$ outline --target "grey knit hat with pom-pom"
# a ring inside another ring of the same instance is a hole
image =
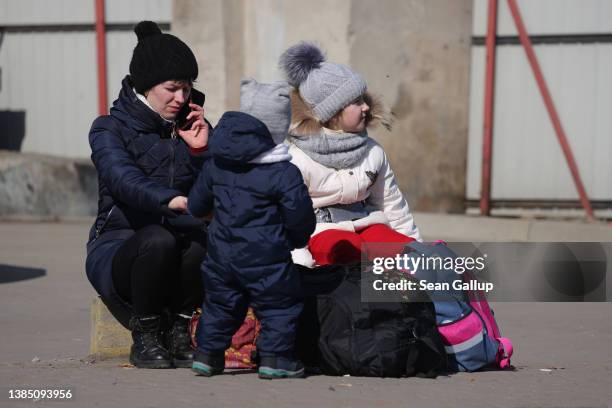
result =
[[[311,108],[316,118],[323,122],[327,121],[366,91],[366,83],[360,75],[344,65],[326,62],[324,54],[316,45],[306,42],[302,42],[287,49],[281,56],[279,62],[279,67],[286,75],[290,84],[298,89],[302,98]]]

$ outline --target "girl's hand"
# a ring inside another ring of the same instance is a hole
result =
[[[368,227],[372,225],[378,224],[382,224],[390,227],[390,223],[385,215],[382,211],[375,211],[364,217],[357,220],[353,221],[353,226],[354,224],[355,231],[359,231]]]
[[[183,213],[187,213],[187,197],[183,196],[176,196],[168,203],[168,207],[169,209]]]
[[[317,265],[312,255],[307,247],[304,248],[294,249],[291,253],[292,259],[294,264],[298,264],[304,266],[308,268],[313,268]]]
[[[209,129],[208,125],[204,119],[204,108],[194,103],[189,102],[189,106],[192,111],[186,116],[187,123],[183,129],[178,129],[177,132],[180,137],[185,141],[190,148],[196,150],[205,148],[207,146],[209,133]]]

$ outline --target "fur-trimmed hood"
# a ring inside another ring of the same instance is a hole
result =
[[[312,110],[300,95],[297,89],[293,89],[291,93],[291,124],[289,130],[290,134],[296,136],[306,136],[319,134],[324,126],[314,115]],[[366,114],[366,128],[372,127],[381,124],[390,131],[392,122],[389,114],[384,109],[381,100],[373,96],[367,91],[364,95],[364,100],[370,108]]]

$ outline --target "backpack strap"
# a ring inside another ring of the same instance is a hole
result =
[[[513,346],[511,341],[508,338],[500,337],[495,339],[499,342],[499,346],[496,358],[496,361],[500,368],[504,369],[510,366],[510,359],[513,353]]]

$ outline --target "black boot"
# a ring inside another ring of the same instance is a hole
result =
[[[130,325],[133,341],[130,354],[130,363],[139,368],[171,368],[171,360],[170,355],[167,350],[163,347],[160,337],[160,316],[135,317],[130,318]]]
[[[178,314],[174,316],[174,321],[169,333],[168,346],[173,365],[178,368],[191,368],[195,356],[195,352],[191,345],[190,326],[190,322],[191,318]]]

